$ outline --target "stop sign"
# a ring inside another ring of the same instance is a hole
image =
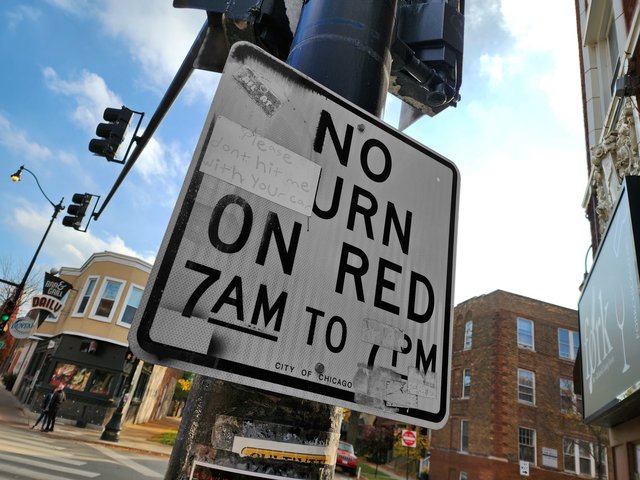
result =
[[[402,430],[402,446],[415,448],[417,443],[416,438],[416,431],[408,430]]]

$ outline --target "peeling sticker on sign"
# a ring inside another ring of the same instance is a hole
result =
[[[401,375],[387,368],[379,367],[375,367],[371,368],[363,364],[359,364],[357,373],[354,378],[355,401],[359,404],[369,406],[374,406],[377,408],[393,410],[387,402],[387,384],[390,382],[405,382]]]
[[[417,395],[411,395],[409,394],[406,381],[388,381],[386,385],[386,390],[385,401],[388,406],[408,408],[409,407],[414,408],[418,406],[418,399]]]
[[[315,163],[256,133],[222,116],[218,116],[216,120],[200,166],[200,171],[302,214],[310,216],[317,190],[321,167]]]
[[[408,378],[408,393],[422,397],[433,398],[437,398],[437,380],[434,372],[428,371],[424,374],[415,368],[410,368]]]
[[[244,89],[252,100],[269,116],[273,115],[277,109],[281,106],[280,100],[271,92],[267,86],[250,68],[244,66],[239,71],[234,74],[235,79]]]
[[[382,348],[387,348],[396,351],[401,351],[404,343],[404,332],[399,329],[370,318],[365,318],[363,321],[362,336],[362,341],[380,346]]]

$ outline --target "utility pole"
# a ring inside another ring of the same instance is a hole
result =
[[[54,210],[49,223],[41,240],[25,272],[21,281],[13,295],[13,301],[18,305],[21,296],[28,280],[29,276],[41,249],[58,214],[66,208],[63,205],[64,197],[55,205],[43,190],[37,177],[34,173],[22,165],[18,171],[11,176],[12,182],[19,182],[23,171],[27,172],[34,178],[39,189],[43,195],[53,208]]]
[[[237,458],[238,462],[262,472],[277,471],[280,476],[302,479],[328,479],[333,477],[334,468],[321,464],[242,457],[216,446],[226,441],[225,434],[250,429],[258,437],[277,439],[293,433],[301,437],[313,438],[328,442],[334,455],[340,432],[341,408],[225,382],[202,376],[196,376],[183,413],[183,418],[165,477],[168,480],[181,480],[190,478],[190,467],[198,445],[211,445],[208,454],[217,460]],[[390,49],[393,39],[397,0],[307,0],[304,4],[287,63],[372,114],[380,116],[385,100],[388,85],[391,61]]]

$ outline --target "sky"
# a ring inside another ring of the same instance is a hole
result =
[[[464,65],[460,104],[433,117],[423,117],[404,132],[457,164],[461,178],[454,304],[500,289],[569,308],[576,308],[590,243],[589,225],[581,205],[587,185],[586,158],[574,7],[571,0],[541,0],[532,4],[516,0],[466,0]],[[92,193],[105,198],[123,166],[93,155],[86,149],[105,108],[125,106],[146,113],[141,125],[144,129],[206,18],[203,11],[173,8],[171,0],[5,0],[0,3],[0,205],[0,261],[24,272],[54,212],[28,172],[18,184],[9,178],[21,165],[33,171],[51,202],[69,204],[73,193]],[[34,268],[40,272],[62,267],[80,267],[92,253],[109,250],[154,261],[218,82],[218,74],[196,70],[101,217],[83,233],[61,225],[62,213],[53,225]],[[401,103],[389,94],[383,119],[396,127]]]

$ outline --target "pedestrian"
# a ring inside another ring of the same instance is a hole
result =
[[[39,424],[41,420],[45,419],[49,411],[49,407],[53,392],[48,392],[43,398],[42,404],[41,407],[41,412],[39,416],[33,426],[31,426],[31,429],[33,429]]]
[[[60,405],[66,400],[66,396],[64,392],[65,384],[59,384],[54,391],[50,400],[49,404],[48,413],[46,417],[46,424],[47,425],[43,424],[41,431],[45,432],[49,432],[54,430],[55,421]]]

